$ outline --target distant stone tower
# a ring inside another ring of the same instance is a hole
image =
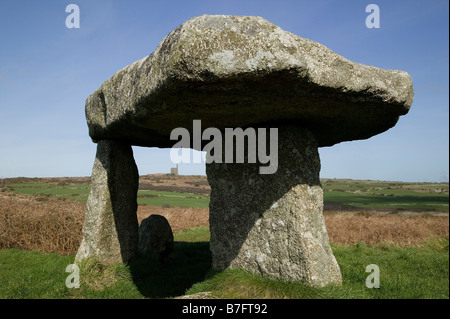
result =
[[[172,175],[178,175],[178,163],[175,168],[171,168],[170,173]]]

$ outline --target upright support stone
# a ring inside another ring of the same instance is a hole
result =
[[[76,263],[88,257],[95,257],[100,263],[109,264],[129,261],[136,252],[138,239],[137,202],[138,179],[139,179],[137,167],[134,160],[131,145],[112,140],[99,140],[97,147],[97,152],[91,179],[91,188],[87,202],[82,241],[75,259]]]
[[[302,281],[315,286],[323,286],[334,283],[341,283],[340,269],[330,247],[322,213],[323,207],[323,193],[319,178],[320,162],[316,137],[306,129],[290,126],[278,128],[278,169],[275,174],[265,175],[259,174],[260,163],[252,164],[243,164],[215,163],[207,164],[206,170],[211,189],[210,211],[211,249],[214,269],[241,268],[263,275],[291,280]]]

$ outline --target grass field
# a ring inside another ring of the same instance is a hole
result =
[[[194,207],[198,208],[205,207],[209,207],[209,195],[193,194],[181,193],[175,192],[161,191],[139,190],[138,193],[138,204],[142,205],[157,206],[166,207],[164,206],[187,207]]]
[[[208,208],[209,199],[207,182],[202,178],[191,179],[184,177],[181,182],[171,175],[145,176],[144,187],[138,191],[138,221],[152,214],[160,214],[167,218],[174,232],[176,242],[173,253],[164,264],[150,257],[135,259],[127,265],[104,266],[92,260],[82,266],[80,288],[67,289],[65,282],[68,275],[64,269],[73,262],[75,252],[79,246],[89,184],[86,178],[74,182],[70,179],[50,180],[28,179],[8,181],[0,191],[0,298],[172,298],[187,294],[207,293],[214,298],[321,298],[343,299],[364,298],[372,299],[449,298],[449,255],[448,184],[379,182],[375,181],[322,180],[326,205],[335,209],[324,211],[325,222],[333,251],[340,266],[343,277],[343,285],[323,288],[311,288],[298,283],[265,278],[240,270],[212,271],[209,247]],[[364,271],[368,264],[377,264],[380,269],[380,289],[370,289],[365,286],[365,280],[369,274]]]
[[[336,204],[343,209],[369,209],[393,211],[424,211],[449,212],[449,188],[448,183],[416,183],[373,181],[343,180],[324,179],[321,181],[324,191],[324,202],[327,204]]]
[[[8,189],[18,193],[33,195],[40,197],[40,200],[45,200],[45,196],[52,196],[56,198],[78,200],[76,201],[86,202],[90,188],[90,184],[68,184],[46,183],[25,183],[23,184],[9,184]],[[138,205],[160,206],[193,207],[209,207],[209,196],[202,194],[194,194],[174,192],[165,191],[139,190],[138,193]]]
[[[371,299],[449,298],[449,259],[448,240],[443,239],[429,242],[426,248],[399,248],[387,246],[370,247],[362,243],[351,247],[332,246],[343,275],[343,285],[320,288],[311,288],[299,283],[266,278],[243,271],[235,269],[218,272],[211,270],[211,257],[209,251],[209,229],[204,227],[183,231],[175,236],[176,244],[171,257],[163,264],[152,258],[139,258],[127,265],[120,264],[107,267],[94,262],[88,262],[81,267],[80,288],[67,288],[65,282],[68,275],[65,271],[67,265],[73,262],[74,255],[66,256],[14,249],[0,250],[0,298],[171,298],[186,294],[209,292],[214,298],[325,298],[330,299],[366,298]],[[380,271],[380,288],[366,288],[365,281],[368,275],[365,270],[368,264],[378,264]],[[16,265],[20,259],[20,268]]]
[[[363,194],[333,191],[324,192],[324,202],[329,203],[340,204],[341,208],[350,209],[376,209],[398,211],[437,211],[448,212],[448,207],[449,199],[448,195],[442,194],[431,195],[415,194],[411,194],[411,192],[394,192],[385,194],[381,193],[369,194]]]
[[[413,211],[449,212],[449,188],[448,183],[409,183],[395,182],[322,179],[325,207],[331,206],[335,210],[356,210],[360,209],[367,210],[381,210],[394,212]],[[164,182],[164,177],[173,182],[173,176],[167,176],[163,175],[152,181],[153,190],[142,189],[138,190],[138,204],[143,205],[166,207],[174,206],[179,207],[209,207],[209,195],[204,193],[195,192],[204,189],[199,187],[192,186],[191,192],[168,191],[171,189],[176,190],[180,189],[176,183],[169,184]],[[90,187],[88,183],[52,182],[27,182],[15,183],[6,183],[6,189],[25,194],[32,194],[41,197],[41,200],[45,200],[45,195],[63,199],[71,199],[86,202]],[[206,179],[192,182],[199,186],[207,183]],[[185,187],[181,190],[190,190]],[[145,181],[145,178],[140,178]]]

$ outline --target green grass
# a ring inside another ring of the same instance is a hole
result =
[[[324,199],[325,203],[335,203],[350,208],[380,209],[391,210],[434,211],[449,212],[449,188],[448,183],[413,183],[366,180],[368,181],[340,179],[322,179],[321,181],[324,191]]]
[[[381,190],[374,190],[367,194],[373,195],[398,196],[422,197],[437,198],[444,198],[448,200],[448,194],[438,193],[427,192],[423,192],[423,193],[411,190],[393,189],[385,189]]]
[[[62,185],[55,183],[19,183],[17,184],[8,184],[7,186],[15,192],[24,194],[33,195],[49,195],[53,196],[57,198],[66,198],[75,200],[80,201],[86,201],[90,190],[90,186],[86,184],[62,184]]]
[[[159,206],[168,205],[178,207],[199,207],[197,208],[209,207],[209,196],[205,195],[171,192],[164,191],[160,191],[138,190],[138,204],[145,205],[155,206]],[[148,195],[153,197],[143,197]]]
[[[86,184],[65,184],[61,185],[56,183],[43,183],[41,184],[23,183],[17,184],[8,184],[8,188],[9,188],[18,193],[33,195],[49,195],[58,198],[63,198],[86,202],[90,189],[90,185]],[[139,190],[137,202],[141,205],[158,206],[162,207],[168,205],[178,207],[199,207],[197,208],[209,207],[209,196],[205,195],[160,191]]]
[[[209,228],[204,226],[198,226],[200,227],[196,227],[186,230],[185,230],[179,233],[175,234],[174,238],[176,241],[195,242],[209,242],[210,240],[210,235]]]
[[[143,257],[137,258],[127,265],[119,265],[106,266],[90,261],[81,266],[80,288],[67,288],[64,283],[68,275],[65,271],[67,265],[72,263],[74,256],[65,256],[13,249],[0,250],[0,298],[168,298],[181,295],[207,291],[218,297],[225,298],[327,298],[337,299],[370,298],[394,299],[405,298],[449,298],[449,259],[448,238],[430,241],[425,248],[397,248],[389,246],[369,247],[363,243],[350,247],[332,246],[343,276],[343,285],[320,288],[312,288],[299,283],[261,277],[239,269],[231,269],[218,272],[211,270],[211,258],[209,250],[209,230],[205,227],[199,227],[175,235],[176,242],[173,253],[168,260],[162,263],[151,257]],[[381,287],[370,289],[365,286],[365,280],[369,274],[364,271],[369,264],[377,264],[380,269],[380,279]]]
[[[428,211],[449,212],[449,204],[448,183],[413,183],[370,181],[346,180],[342,179],[338,180],[322,179],[325,203],[333,203],[338,204],[345,208],[372,209],[379,209],[395,211],[407,210],[418,211]],[[7,185],[7,187],[18,193],[53,196],[57,198],[65,198],[86,202],[90,188],[89,184],[56,183],[17,183]],[[138,205],[185,207],[197,207],[201,208],[209,206],[209,196],[205,195],[151,190],[138,190]]]
[[[384,195],[383,193],[377,194],[362,194],[339,191],[329,191],[324,193],[324,202],[329,203],[337,203],[349,207],[357,208],[376,209],[403,210],[428,211],[437,211],[448,212],[449,208],[449,200],[448,195],[438,194],[429,195],[427,196],[423,194],[413,195],[403,195],[398,192],[391,192]],[[409,192],[404,192],[403,193],[411,194]]]
[[[321,179],[321,183],[325,191],[339,190],[344,191],[358,191],[356,190],[368,191],[386,189],[403,190],[407,190],[419,192],[441,192],[442,190],[446,190],[448,194],[449,184],[447,183],[425,183],[403,182],[387,181],[365,180],[337,179]]]
[[[43,298],[64,298],[69,297],[69,291],[65,284],[65,279],[68,273],[65,273],[66,266],[72,263],[73,257],[69,256],[63,257],[56,254],[45,254],[33,251],[23,251],[16,249],[9,249],[5,250],[0,250],[0,298],[5,299],[16,298],[20,299]]]
[[[347,296],[356,293],[362,297],[387,299],[392,298],[406,299],[429,298],[449,298],[449,256],[448,239],[442,239],[438,245],[431,243],[425,248],[398,248],[389,246],[369,247],[362,243],[352,247],[345,247],[333,246],[333,250],[340,267],[348,292]],[[368,275],[364,270],[368,264],[375,264],[379,266],[380,272],[380,289],[367,289],[363,284]]]
[[[343,279],[343,286],[330,286],[319,289],[308,287],[300,283],[264,278],[239,269],[231,269],[219,272],[212,272],[207,279],[193,286],[186,294],[191,294],[203,291],[209,291],[216,296],[222,298],[278,298],[301,299],[400,299],[449,298],[449,269],[448,238],[437,245],[431,245],[426,248],[396,248],[387,246],[379,247],[369,247],[362,243],[352,247],[332,246],[336,258],[341,268]],[[368,275],[365,268],[371,264],[379,265],[380,272],[380,288],[366,288],[365,281]]]

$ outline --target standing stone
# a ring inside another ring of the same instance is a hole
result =
[[[138,236],[137,206],[138,172],[134,159],[131,146],[121,142],[110,140],[100,140],[97,146],[97,152],[91,179],[91,187],[86,206],[86,212],[83,229],[83,239],[75,259],[76,263],[88,257],[93,257],[103,264],[109,264],[129,261],[136,252]]]
[[[172,230],[167,220],[164,216],[154,214],[141,221],[138,232],[138,252],[143,255],[155,255],[161,260],[167,257],[173,249],[174,243],[174,239]]]
[[[340,269],[330,247],[322,213],[323,207],[323,193],[319,178],[320,162],[316,137],[309,131],[300,127],[279,127],[279,144],[278,169],[276,173],[264,175],[259,174],[260,163],[252,164],[243,164],[215,163],[207,164],[207,174],[211,189],[210,212],[211,248],[214,269],[241,268],[267,276],[305,282],[315,286],[323,286],[334,283],[341,283]]]

